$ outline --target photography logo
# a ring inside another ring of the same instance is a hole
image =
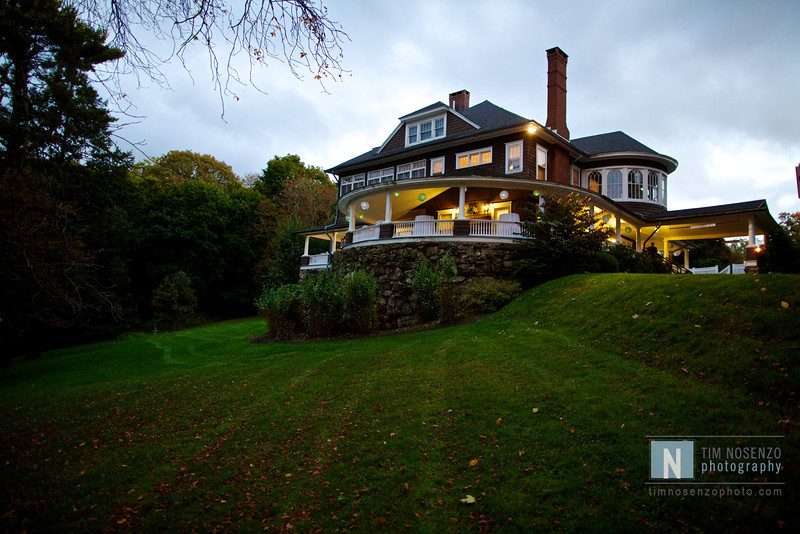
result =
[[[686,441],[650,441],[650,479],[694,479],[694,441],[684,440]]]

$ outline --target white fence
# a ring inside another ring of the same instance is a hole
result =
[[[717,266],[708,267],[700,268],[690,268],[689,270],[694,274],[745,274],[745,263],[739,264],[732,264],[720,270]]]

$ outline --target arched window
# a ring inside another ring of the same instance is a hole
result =
[[[643,175],[641,171],[637,169],[635,169],[628,172],[628,198],[633,199],[643,199]]]
[[[599,193],[603,192],[602,191],[602,175],[599,171],[594,171],[589,174],[588,179],[588,188],[592,191]]]
[[[659,187],[660,177],[659,173],[654,171],[650,171],[648,175],[648,179],[647,196],[648,200],[659,202]]]
[[[622,172],[617,169],[611,169],[607,175],[607,196],[613,199],[618,199],[622,197]]]

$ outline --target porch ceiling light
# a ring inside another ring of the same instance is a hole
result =
[[[509,194],[507,190],[502,190],[499,195],[502,200],[507,200],[509,196]]]
[[[427,197],[426,194],[422,193],[420,193],[417,198],[421,201],[425,201]]]
[[[632,228],[630,226],[626,226],[625,229],[625,233],[630,233],[632,232]]]
[[[360,205],[363,210],[365,210],[369,209],[369,203],[366,201],[362,201]]]

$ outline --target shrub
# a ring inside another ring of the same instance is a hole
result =
[[[460,307],[466,311],[473,312],[489,312],[497,310],[501,308],[519,294],[521,290],[520,284],[515,281],[500,280],[492,277],[479,277],[469,281],[462,287],[459,301]]]
[[[670,273],[669,267],[660,256],[654,255],[646,251],[642,252],[637,252],[632,248],[624,244],[617,244],[609,247],[608,251],[616,260],[618,264],[618,270],[622,272],[635,273]]]
[[[152,300],[152,307],[158,320],[165,320],[174,325],[180,324],[195,315],[197,308],[197,298],[190,277],[184,271],[179,271],[171,275],[166,276],[155,291]]]
[[[459,304],[459,292],[456,284],[457,276],[457,268],[453,257],[448,253],[440,259],[438,267],[439,279],[439,285],[436,291],[436,297],[439,319],[442,324],[453,324],[461,317],[461,310]]]
[[[333,335],[337,332],[339,325],[343,323],[345,308],[345,294],[341,275],[331,270],[326,270],[307,277],[301,281],[299,291],[302,309],[303,325],[303,330],[313,337],[328,337]]]
[[[275,339],[287,339],[300,332],[302,327],[301,318],[299,286],[294,283],[273,288],[265,288],[261,296],[256,300],[255,304],[266,320],[268,328],[268,335]]]
[[[416,266],[412,282],[412,290],[415,297],[415,308],[420,322],[430,322],[436,318],[438,305],[437,293],[441,280],[441,273],[431,267],[427,261],[421,260]]]
[[[344,277],[344,302],[346,323],[345,328],[357,334],[365,334],[373,331],[377,324],[377,284],[373,275],[360,269],[350,273]]]

